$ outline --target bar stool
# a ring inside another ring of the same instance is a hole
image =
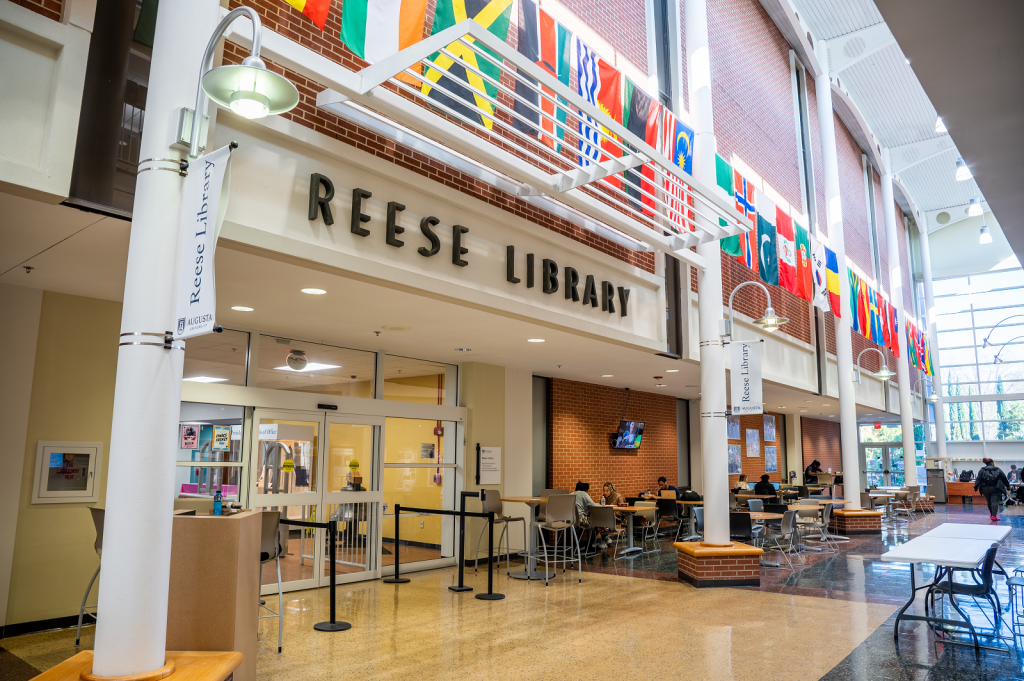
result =
[[[99,574],[102,565],[97,567],[89,583],[83,597],[78,619],[75,647],[79,646],[84,615],[89,615],[95,622],[96,618],[95,606],[89,606],[95,612],[86,612],[87,608],[86,603],[94,583]],[[105,515],[105,509],[89,508],[96,532],[96,539],[94,544],[94,548],[98,557],[101,557],[104,519]]]
[[[494,524],[502,524],[502,530],[498,540],[499,551],[498,556],[500,566],[501,541],[504,536],[506,543],[506,562],[507,574],[510,574],[510,531],[509,522],[523,522],[524,547],[528,547],[526,519],[522,517],[511,517],[503,515],[503,503],[498,490],[488,489],[481,489],[483,513],[494,512]],[[479,553],[481,541],[489,523],[486,519],[481,530],[476,547],[474,572],[478,572]],[[506,538],[506,531],[509,532]]]
[[[261,516],[262,526],[261,530],[260,563],[260,582],[262,586],[262,565],[272,560],[276,561],[277,575],[277,591],[280,609],[276,612],[267,607],[264,600],[260,599],[259,607],[271,613],[270,615],[259,615],[257,619],[278,618],[279,622],[278,643],[278,654],[282,653],[283,629],[283,599],[280,564],[280,556],[283,551],[279,535],[281,511],[263,511]]]
[[[579,582],[582,583],[582,558],[577,537],[574,530],[576,514],[575,503],[575,495],[565,494],[557,494],[549,497],[547,512],[544,521],[536,521],[530,524],[539,532],[542,548],[542,555],[537,558],[538,562],[543,561],[545,565],[545,586],[548,586],[547,565],[551,562],[558,563],[557,547],[559,534],[567,534],[571,539],[566,540],[575,543],[576,557],[579,567]],[[553,532],[555,541],[554,550],[550,558],[548,554],[546,542],[544,535],[545,530]],[[567,555],[563,547],[562,561],[564,574]],[[572,551],[571,545],[567,550]]]

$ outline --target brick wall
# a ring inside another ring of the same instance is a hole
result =
[[[611,481],[622,495],[633,495],[654,488],[658,477],[665,476],[673,486],[677,484],[677,440],[676,401],[674,397],[630,390],[628,407],[622,415],[627,393],[623,390],[598,385],[552,378],[551,385],[551,417],[552,439],[549,476],[552,488],[572,490],[578,480],[591,483],[590,495],[597,501],[603,483]],[[611,449],[610,434],[616,433],[621,418],[646,422],[641,447],[635,450]]]
[[[63,0],[8,0],[8,1],[37,13],[49,19],[60,22],[63,9]]]
[[[647,55],[647,35],[645,5],[644,0],[616,0],[612,3],[595,0],[559,0],[560,4],[567,8],[618,51],[642,72],[648,72]],[[610,60],[611,55],[601,55]],[[571,58],[574,69],[575,56]],[[543,7],[543,0],[539,4]]]
[[[830,468],[834,471],[842,470],[841,458],[840,431],[839,423],[817,419],[801,417],[801,432],[803,464],[804,469],[815,459],[819,461],[822,469],[826,471]],[[838,400],[833,405],[838,411]]]
[[[775,416],[776,438],[775,442],[766,442],[764,435],[764,415],[748,415],[740,416],[740,440],[731,439],[727,442],[731,445],[740,445],[741,451],[741,465],[743,473],[748,477],[747,482],[758,482],[761,475],[765,473],[765,455],[764,451],[766,446],[775,446],[777,451],[777,471],[768,475],[771,482],[783,482],[783,477],[786,473],[783,453],[782,430],[783,415],[767,411],[766,415]],[[757,457],[747,457],[746,434],[748,430],[758,430],[760,450]],[[738,482],[739,475],[729,475],[730,489]]]
[[[853,136],[836,114],[835,116],[836,142],[843,221],[843,231],[846,256],[864,273],[873,278],[869,225],[868,220],[866,191],[862,161],[862,152]],[[845,270],[839,273],[842,278],[846,276]]]
[[[809,311],[810,304],[797,296],[782,288],[765,284],[770,292],[773,307],[778,314],[790,320],[775,333],[786,335],[812,344]],[[723,303],[728,311],[729,296],[737,286],[746,281],[761,281],[758,273],[748,268],[734,258],[722,253]],[[766,302],[763,292],[748,286],[734,298],[734,307],[736,311],[757,319],[763,316]],[[695,277],[692,286],[696,290]]]
[[[713,586],[717,583],[736,586],[757,584],[760,580],[760,555],[698,558],[678,550],[677,569],[679,578],[697,586]]]

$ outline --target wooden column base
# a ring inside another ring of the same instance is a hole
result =
[[[157,670],[135,675],[110,677],[94,675],[92,671],[93,665],[93,651],[83,651],[36,677],[34,681],[155,681],[166,678],[172,681],[231,681],[235,669],[241,664],[243,657],[240,652],[209,652],[171,651],[166,652],[166,661],[164,666]]]

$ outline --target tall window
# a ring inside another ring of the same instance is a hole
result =
[[[1024,270],[1015,269],[936,281],[934,285],[939,354],[944,389],[947,399],[943,405],[946,421],[946,438],[951,441],[990,440],[1024,440],[1024,400],[1018,399],[1024,391]],[[959,396],[972,398],[958,401],[948,400]]]
[[[813,157],[810,143],[811,139],[807,106],[806,79],[806,72],[802,64],[796,62],[794,67],[796,82],[796,102],[798,123],[797,127],[800,150],[799,159],[804,199],[809,222],[812,227],[812,231],[817,228],[816,200],[812,161]]]
[[[862,162],[864,170],[870,237],[873,274],[875,280],[880,287],[882,282],[880,261],[875,197],[874,192],[873,169],[866,156],[862,155]]]

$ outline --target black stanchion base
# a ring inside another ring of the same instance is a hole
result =
[[[346,622],[323,622],[314,625],[314,629],[319,631],[332,632],[345,631],[351,629],[352,625]]]
[[[448,589],[455,592],[465,592],[472,591],[474,587],[462,586],[449,586]]]
[[[475,594],[475,598],[482,600],[501,600],[505,598],[505,594],[495,593],[483,593],[479,594]]]
[[[410,582],[410,579],[406,578],[396,578],[392,577],[390,578],[385,578],[382,580],[384,584],[385,583],[393,584],[406,583]]]

